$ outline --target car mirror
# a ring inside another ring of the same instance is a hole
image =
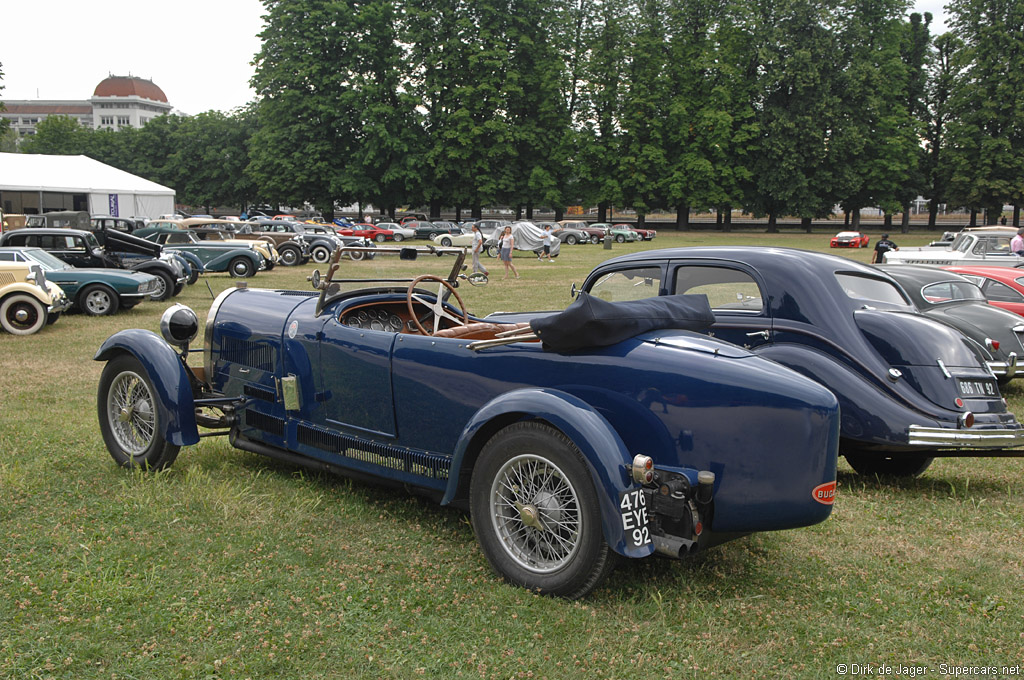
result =
[[[575,299],[581,291],[577,286],[574,281],[571,285],[570,296]]]
[[[321,273],[320,273],[319,269],[315,269],[312,273],[307,279],[312,283],[312,287],[317,290],[320,290],[323,282]]]

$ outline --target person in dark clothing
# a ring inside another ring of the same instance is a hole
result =
[[[891,251],[897,251],[900,249],[893,241],[889,240],[889,234],[882,234],[880,239],[876,244],[872,256],[871,263],[883,263],[885,253]]]

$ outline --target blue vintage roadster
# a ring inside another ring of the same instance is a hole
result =
[[[312,292],[231,288],[215,299],[206,322],[201,367],[188,363],[188,344],[200,330],[195,313],[179,304],[167,310],[161,322],[162,336],[140,329],[121,331],[105,341],[94,358],[105,363],[98,390],[98,415],[103,438],[114,459],[125,467],[159,469],[171,464],[182,446],[198,443],[201,429],[227,436],[233,446],[296,464],[405,486],[467,509],[485,557],[509,581],[541,592],[573,598],[587,594],[610,572],[618,557],[643,558],[656,553],[676,558],[752,532],[795,528],[823,521],[830,514],[835,493],[840,412],[834,395],[818,383],[740,347],[695,332],[714,320],[703,295],[615,304],[584,296],[560,314],[539,315],[532,323],[494,323],[468,314],[456,288],[473,279],[462,274],[464,250],[417,246],[374,249],[377,256],[444,265],[447,275],[394,278],[359,280],[342,277],[337,250],[325,278],[314,271]]]

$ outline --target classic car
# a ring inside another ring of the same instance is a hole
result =
[[[537,226],[542,229],[549,225],[552,230],[552,235],[558,238],[560,242],[569,245],[585,244],[589,242],[590,238],[589,234],[578,229],[568,227],[564,227],[556,223],[544,222],[546,223],[538,223]]]
[[[416,233],[414,229],[402,226],[394,222],[381,221],[376,223],[376,228],[391,231],[395,242],[400,242],[416,238]]]
[[[260,239],[250,240],[236,238],[234,230],[227,230],[215,225],[201,224],[190,225],[188,220],[184,220],[182,227],[195,236],[198,241],[223,247],[235,247],[255,249],[264,258],[267,270],[271,270],[282,261],[282,257],[273,240]],[[301,256],[301,248],[288,248],[289,257],[297,259]]]
[[[601,242],[608,233],[603,227],[596,227],[592,225],[584,220],[562,220],[557,223],[563,228],[575,229],[588,235],[589,242],[593,244],[597,244]]]
[[[454,246],[461,247],[471,246],[473,242],[473,234],[471,230],[460,234],[454,234],[444,233],[433,236],[430,240],[438,245],[446,248]]]
[[[40,331],[45,325],[54,323],[63,311],[69,308],[72,303],[58,285],[47,280],[44,271],[39,265],[21,262],[0,261],[0,328],[13,335],[29,335]]]
[[[639,227],[624,223],[622,224],[617,224],[613,225],[612,229],[624,229],[631,230],[637,233],[641,240],[650,241],[656,237],[657,233],[654,229]]]
[[[937,266],[951,266],[974,265],[1016,267],[1024,265],[1024,258],[1011,252],[1009,247],[1010,241],[1016,233],[1014,229],[1003,227],[983,227],[962,230],[948,247],[928,246],[917,248],[902,247],[897,251],[889,251],[884,254],[884,264],[919,264]]]
[[[928,316],[955,328],[978,345],[980,353],[985,356],[988,366],[1002,385],[1017,375],[1018,359],[1024,359],[1024,321],[1016,314],[990,305],[977,284],[955,273],[931,267],[910,265],[875,265],[886,272],[902,286],[917,309]]]
[[[348,227],[338,228],[337,233],[343,236],[352,236],[364,238],[380,243],[395,240],[395,234],[391,229],[385,228],[381,225],[377,225],[366,222],[356,223]]]
[[[639,234],[629,225],[623,224],[617,225],[613,225],[609,223],[594,223],[589,226],[594,229],[601,229],[617,243],[634,242],[642,240]]]
[[[307,238],[304,228],[298,223],[262,218],[239,224],[234,232],[235,238],[249,240],[265,240],[274,243],[281,257],[281,264],[285,266],[297,266],[307,263],[312,256],[312,249],[316,246],[320,247],[319,256],[329,257],[329,253],[337,246],[333,239]]]
[[[115,313],[121,308],[132,308],[154,293],[159,284],[155,276],[141,272],[112,269],[90,269],[73,267],[55,256],[39,248],[0,246],[0,262],[18,262],[39,266],[45,273],[47,280],[57,284],[77,309],[90,316],[101,316]]]
[[[113,229],[127,233],[131,233],[146,226],[143,220],[133,218],[121,217],[117,217],[106,215],[92,215],[90,218],[90,226],[86,227],[92,230],[105,229]]]
[[[40,214],[27,215],[26,227],[38,227],[45,228],[50,227],[59,228],[90,229],[91,225],[91,218],[89,213],[85,211],[53,211]]]
[[[528,252],[538,257],[543,253],[543,241],[545,234],[544,230],[529,222],[517,222],[506,226],[511,226],[514,239],[514,251]],[[502,232],[496,232],[484,241],[483,248],[489,257],[496,258],[500,253],[500,239]],[[559,257],[561,241],[554,238],[550,250],[551,257]]]
[[[160,323],[162,338],[149,330],[127,329],[107,338],[94,357],[104,363],[96,399],[101,433],[111,456],[122,467],[159,470],[171,464],[182,447],[200,442],[200,435],[226,435],[232,446],[299,465],[403,487],[468,511],[482,551],[495,570],[509,581],[546,594],[580,598],[599,585],[621,556],[640,559],[656,553],[676,559],[749,533],[808,526],[828,517],[835,497],[839,415],[837,399],[821,385],[739,347],[692,332],[712,321],[706,299],[700,296],[612,304],[582,298],[561,313],[539,315],[535,323],[495,324],[468,313],[456,286],[476,279],[463,275],[465,250],[409,246],[381,248],[379,254],[400,259],[379,280],[339,279],[337,254],[324,277],[312,273],[313,291],[231,288],[216,297],[206,321],[202,351],[188,352],[200,325],[196,314],[180,304],[167,309]]]
[[[505,227],[512,223],[506,219],[480,219],[475,222],[481,232],[485,236],[490,236],[500,232]],[[465,231],[470,231],[469,227],[464,226],[460,227]]]
[[[852,231],[841,231],[831,238],[830,243],[830,248],[866,248],[869,244],[870,240],[869,236],[860,232]]]
[[[248,278],[272,266],[272,261],[268,262],[256,244],[263,242],[239,240],[214,242],[201,240],[192,230],[173,228],[147,227],[134,232],[140,237],[159,244],[169,251],[191,253],[201,261],[204,272],[227,272],[233,277]],[[264,249],[271,244],[263,243]]]
[[[454,235],[462,233],[462,229],[450,223],[438,223],[422,220],[412,221],[402,223],[403,227],[413,229],[417,239],[433,239],[434,236],[445,233]]]
[[[161,246],[129,234],[102,229],[95,232],[62,228],[34,228],[5,233],[0,238],[0,246],[22,246],[43,248],[74,267],[129,269],[155,275],[159,280],[156,291],[150,297],[155,300],[165,300],[181,292],[189,277],[179,258],[170,253],[164,253]]]
[[[1019,315],[1024,316],[1024,272],[1018,271],[1014,268],[1000,267],[966,266],[950,266],[942,268],[948,271],[954,272],[972,281],[978,285],[989,304],[1012,312]]]
[[[614,258],[599,265],[583,283],[582,290],[610,301],[701,292],[708,296],[715,314],[712,336],[738,344],[813,378],[834,392],[842,407],[841,451],[853,469],[863,474],[917,475],[924,471],[937,455],[1022,455],[1017,447],[1024,446],[1024,429],[1007,408],[984,356],[961,332],[917,312],[899,284],[885,272],[843,257],[786,248],[758,247],[691,247],[639,252]]]

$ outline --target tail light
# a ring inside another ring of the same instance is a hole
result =
[[[649,484],[653,482],[654,475],[653,468],[653,459],[648,456],[638,454],[634,457],[631,468],[632,476],[635,481],[640,484]]]

